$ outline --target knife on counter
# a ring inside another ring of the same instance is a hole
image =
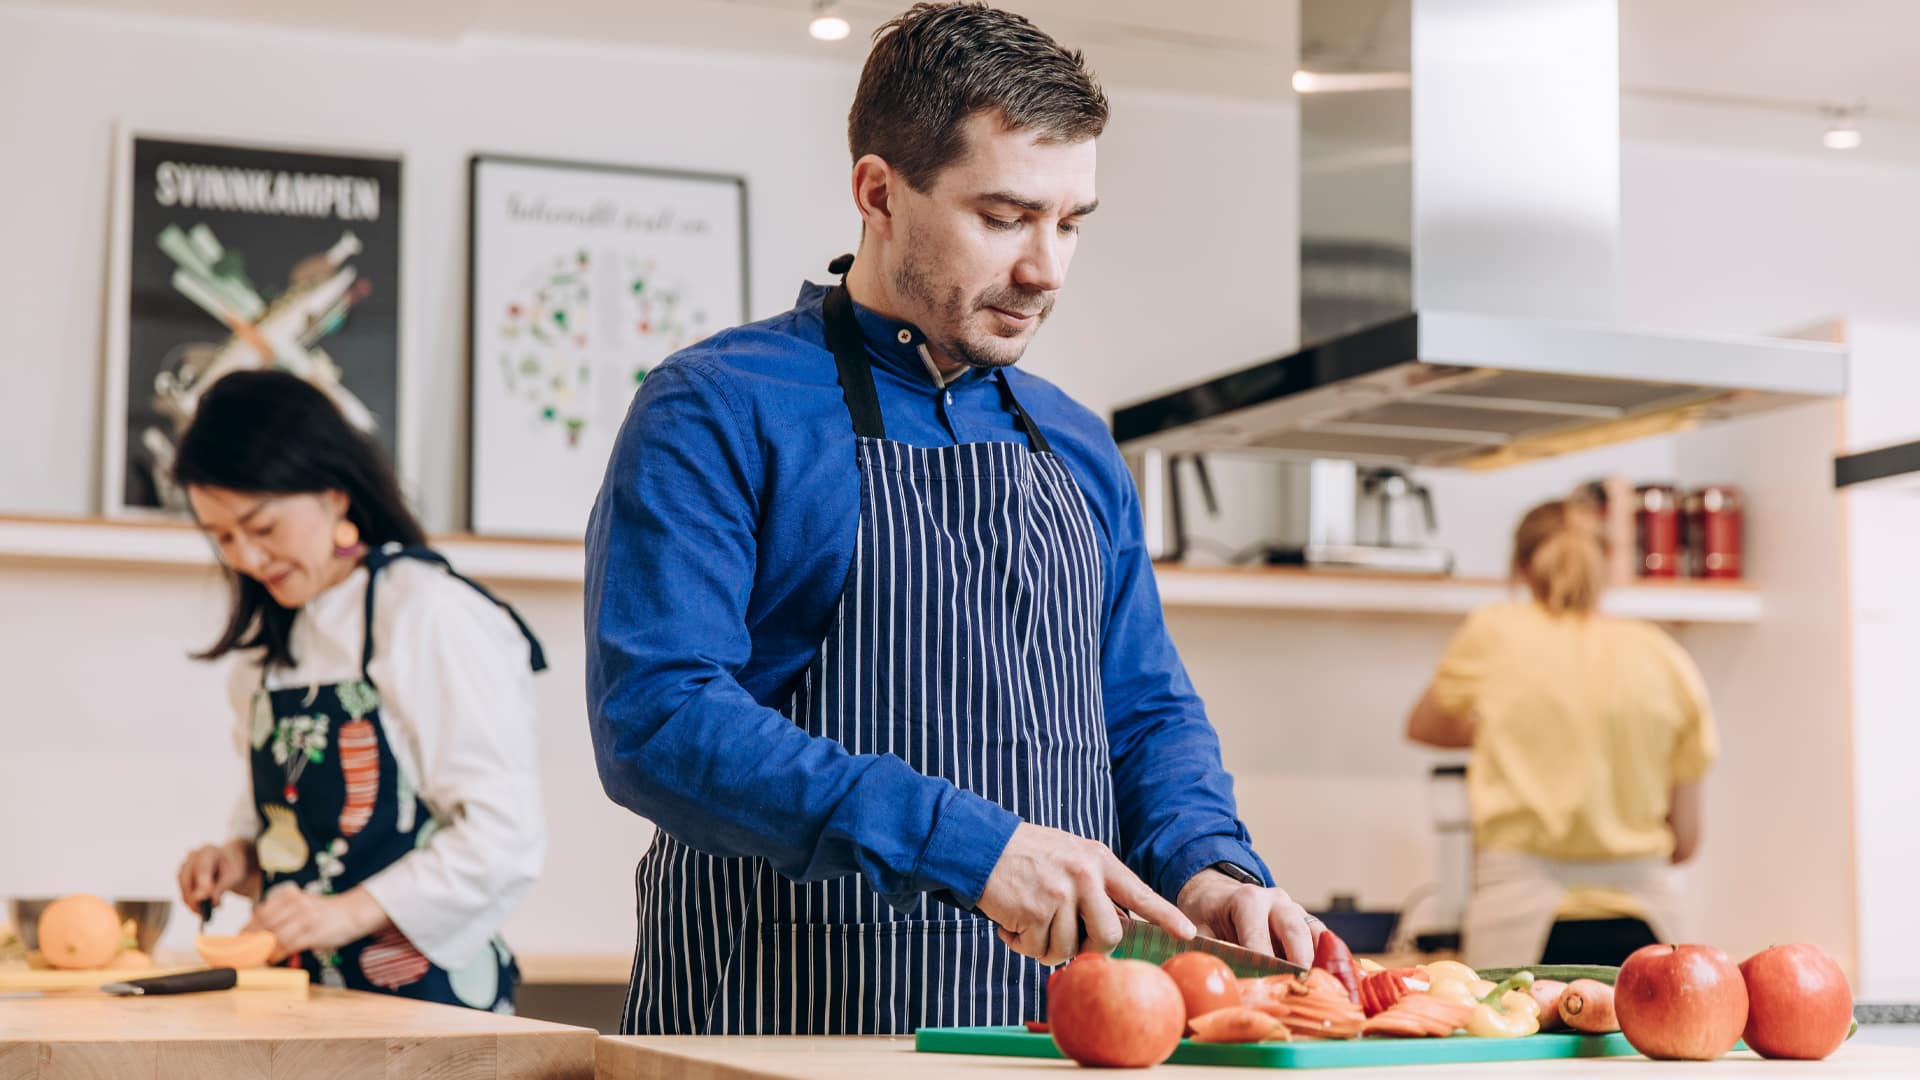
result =
[[[1122,938],[1111,954],[1114,958],[1143,960],[1158,965],[1177,953],[1197,951],[1214,955],[1225,961],[1237,977],[1259,977],[1278,974],[1299,975],[1308,972],[1307,967],[1282,958],[1205,936],[1182,941],[1155,924],[1126,914],[1122,920]]]
[[[50,997],[107,995],[114,996],[152,996],[228,990],[237,986],[238,974],[235,968],[223,967],[175,973],[167,975],[104,984],[95,988],[19,991],[0,993],[0,1000]]]

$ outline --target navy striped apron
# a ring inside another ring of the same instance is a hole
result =
[[[812,735],[834,739],[856,754],[894,754],[918,770],[994,801],[1028,821],[1119,846],[1100,678],[1103,576],[1095,529],[1081,492],[999,371],[992,374],[1028,442],[978,442],[926,450],[886,439],[867,351],[843,285],[824,298],[826,333],[855,430],[861,501],[855,553],[832,627],[781,712]],[[760,858],[719,858],[698,852],[662,830],[636,868],[638,941],[621,1031],[630,1034],[870,1034],[911,1032],[920,1026],[1010,1024],[1042,1016],[1045,968],[1003,946],[989,920],[922,895],[911,911],[897,910],[857,874],[805,884],[785,879]]]

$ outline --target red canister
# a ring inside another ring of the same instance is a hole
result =
[[[1687,574],[1692,577],[1711,579],[1740,579],[1743,575],[1743,515],[1740,494],[1737,488],[1727,485],[1710,485],[1687,493],[1683,506]]]
[[[1678,576],[1680,570],[1681,542],[1681,522],[1676,489],[1667,485],[1641,485],[1636,490],[1636,541],[1639,575],[1648,578],[1670,578]]]

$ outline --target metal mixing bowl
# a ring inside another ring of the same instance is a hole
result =
[[[122,921],[133,919],[138,950],[151,954],[170,917],[175,901],[170,899],[134,898],[113,900],[117,914]],[[37,926],[41,912],[60,897],[17,897],[10,902],[10,918],[25,947],[30,950],[38,950]]]

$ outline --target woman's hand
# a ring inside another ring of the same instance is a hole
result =
[[[280,943],[271,961],[276,963],[292,954],[318,948],[338,948],[375,933],[391,925],[385,912],[365,889],[357,888],[336,896],[315,895],[289,884],[274,888],[255,909],[246,930],[269,930]]]
[[[203,846],[190,853],[180,866],[178,880],[182,899],[190,909],[197,909],[202,902],[210,902],[217,906],[222,896],[230,892],[245,896],[256,895],[258,888],[257,869],[253,844],[247,840],[235,839],[219,846]]]

